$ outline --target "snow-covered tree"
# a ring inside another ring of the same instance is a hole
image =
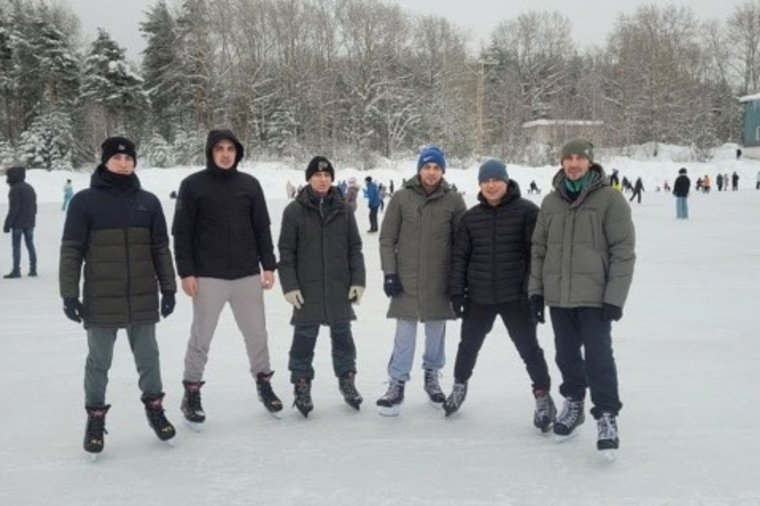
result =
[[[96,132],[101,129],[101,138],[119,132],[125,132],[137,141],[149,102],[147,95],[142,87],[143,81],[125,59],[125,50],[118,45],[105,30],[99,29],[97,38],[91,45],[84,63],[84,73],[82,87],[82,103],[86,104],[91,113],[92,126]]]
[[[140,147],[142,157],[147,159],[150,166],[162,168],[172,166],[174,163],[172,148],[164,137],[155,130],[147,141],[143,142]]]
[[[17,148],[18,157],[23,164],[31,168],[62,169],[70,169],[72,165],[73,138],[71,120],[68,114],[55,110],[37,116],[28,129],[21,134]]]
[[[172,148],[172,156],[176,165],[190,165],[205,164],[205,140],[204,133],[196,130],[181,129],[176,132]]]

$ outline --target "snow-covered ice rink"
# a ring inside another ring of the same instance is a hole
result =
[[[642,174],[647,191],[641,205],[631,204],[637,232],[637,264],[623,320],[612,327],[623,405],[619,420],[621,447],[616,463],[603,462],[595,450],[596,425],[589,416],[575,439],[559,445],[532,427],[533,400],[527,375],[500,321],[486,340],[461,411],[448,419],[429,405],[422,389],[419,340],[414,373],[399,418],[380,418],[373,403],[385,390],[385,368],[392,346],[394,321],[386,319],[387,300],[383,293],[376,235],[367,235],[366,205],[362,202],[357,215],[363,239],[369,284],[353,327],[358,351],[357,385],[365,400],[359,413],[344,404],[332,374],[328,330],[323,326],[315,357],[314,410],[306,420],[292,407],[292,387],[288,382],[287,359],[291,340],[290,311],[278,285],[266,297],[274,389],[286,406],[279,421],[266,413],[257,398],[240,335],[228,309],[223,313],[210,354],[203,397],[208,421],[200,434],[183,425],[179,409],[184,352],[191,316],[191,301],[180,293],[175,313],[158,325],[167,413],[178,431],[174,448],[159,442],[146,423],[130,349],[122,332],[118,340],[109,382],[106,451],[94,464],[81,448],[85,421],[82,384],[86,344],[84,330],[63,316],[57,281],[58,250],[64,217],[59,200],[64,179],[73,177],[76,190],[86,185],[88,174],[32,171],[27,179],[37,190],[41,201],[35,233],[40,277],[0,281],[0,382],[4,401],[0,439],[0,505],[213,505],[505,504],[760,505],[760,386],[760,192],[753,189],[760,162],[735,162],[742,176],[741,191],[691,195],[689,222],[676,221],[673,196],[653,190],[665,177],[672,183],[680,164],[647,165],[636,174],[636,162],[617,163],[631,180]],[[260,178],[266,189],[276,242],[285,197],[285,180],[303,183],[303,171],[255,170],[253,163],[247,169]],[[140,170],[142,185],[160,196],[170,224],[174,203],[167,197],[189,170]],[[442,384],[450,392],[460,324],[452,321],[447,328],[447,359]],[[524,190],[533,178],[546,190],[554,168],[509,168]],[[551,327],[539,326],[539,337],[549,362],[555,401],[560,402]],[[468,207],[475,202],[476,171],[451,169],[446,176],[466,192]],[[10,236],[0,237],[0,271],[10,271]],[[373,173],[382,181],[414,175],[410,166]],[[698,174],[716,171],[701,164],[687,164],[693,182]],[[364,173],[338,170],[339,179]],[[6,216],[7,197],[1,197],[0,214]]]

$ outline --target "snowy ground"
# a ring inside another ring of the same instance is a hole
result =
[[[760,191],[752,190],[759,163],[726,161],[726,171],[740,170],[742,191],[693,196],[690,200],[691,220],[677,223],[672,195],[648,190],[641,205],[633,205],[637,234],[637,267],[624,319],[612,328],[624,407],[620,417],[621,450],[616,463],[602,462],[595,449],[595,425],[589,417],[576,439],[560,445],[536,433],[531,424],[533,402],[526,373],[502,326],[497,325],[485,343],[462,411],[448,420],[426,402],[418,368],[407,388],[407,399],[399,418],[381,418],[374,409],[374,401],[384,390],[385,368],[392,345],[393,321],[385,319],[387,300],[382,292],[376,235],[364,236],[369,285],[354,327],[359,355],[357,383],[366,400],[358,414],[342,403],[331,371],[328,339],[323,328],[315,359],[314,411],[306,421],[291,407],[292,391],[287,379],[287,355],[291,338],[289,310],[278,287],[266,297],[275,389],[287,406],[280,421],[268,416],[256,398],[253,381],[248,375],[243,344],[229,311],[224,312],[212,348],[203,395],[208,421],[202,434],[193,433],[180,422],[181,374],[191,312],[190,300],[180,295],[176,312],[158,327],[168,414],[179,430],[174,448],[159,443],[147,426],[136,383],[137,378],[125,338],[118,339],[108,394],[111,405],[105,454],[93,464],[81,449],[84,424],[82,377],[86,347],[83,329],[64,318],[58,293],[57,262],[63,215],[58,205],[63,180],[72,176],[77,190],[85,185],[88,175],[33,171],[29,178],[41,197],[36,238],[40,277],[0,281],[0,378],[6,403],[0,434],[0,505],[70,505],[405,504],[657,504],[760,505],[760,408],[757,382],[760,263]],[[267,188],[275,238],[278,233],[286,179],[301,183],[303,172],[253,171]],[[187,170],[140,170],[142,185],[161,196],[169,218],[174,206],[167,196]],[[617,165],[634,179],[638,169],[652,187],[666,177],[671,183],[680,163],[644,164],[621,159]],[[449,325],[444,386],[449,391],[460,324]],[[524,188],[533,177],[545,188],[554,169],[509,168]],[[468,204],[474,203],[475,172],[450,170],[446,175],[466,191]],[[557,392],[559,373],[551,360],[554,352],[550,327],[544,324],[539,330]],[[0,270],[10,270],[10,239],[5,235],[0,252]],[[692,176],[725,168],[687,163]],[[377,172],[379,179],[409,177],[409,170]],[[358,214],[361,231],[367,228],[365,207]],[[8,208],[2,196],[0,217]],[[360,174],[345,170],[338,178]]]

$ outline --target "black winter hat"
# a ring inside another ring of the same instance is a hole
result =
[[[234,144],[236,149],[236,156],[235,167],[240,162],[244,155],[244,148],[242,144],[231,130],[227,129],[213,129],[208,132],[207,137],[205,151],[207,163],[209,165],[213,165],[213,147],[219,142],[223,140],[228,140]]]
[[[322,156],[315,156],[309,163],[305,172],[306,181],[309,181],[312,176],[317,172],[323,171],[329,173],[333,182],[335,178],[334,169],[332,165],[328,159]]]
[[[104,164],[113,156],[120,153],[130,156],[134,161],[136,167],[137,163],[136,149],[133,142],[125,137],[116,136],[107,138],[101,145],[101,163]]]

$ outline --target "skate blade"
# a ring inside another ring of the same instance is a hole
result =
[[[563,443],[575,438],[577,435],[577,433],[574,429],[574,431],[567,435],[552,434],[552,439],[557,443]]]
[[[440,411],[443,410],[443,402],[436,402],[431,399],[428,399],[429,404],[435,409]]]
[[[164,440],[161,441],[164,445],[172,448],[175,446],[175,442],[173,438],[172,439]]]
[[[605,450],[599,450],[599,454],[605,462],[614,462],[617,458],[617,449],[607,449]]]
[[[271,411],[267,411],[268,413],[273,419],[280,420],[282,419],[282,410],[275,412]]]
[[[384,406],[378,406],[378,412],[381,416],[388,417],[395,417],[399,415],[400,411],[400,405],[396,405],[388,407]]]
[[[91,463],[97,463],[99,459],[100,453],[88,453],[88,456]]]
[[[203,422],[193,422],[188,420],[184,420],[184,424],[190,429],[194,432],[198,433],[202,432],[203,428]]]

